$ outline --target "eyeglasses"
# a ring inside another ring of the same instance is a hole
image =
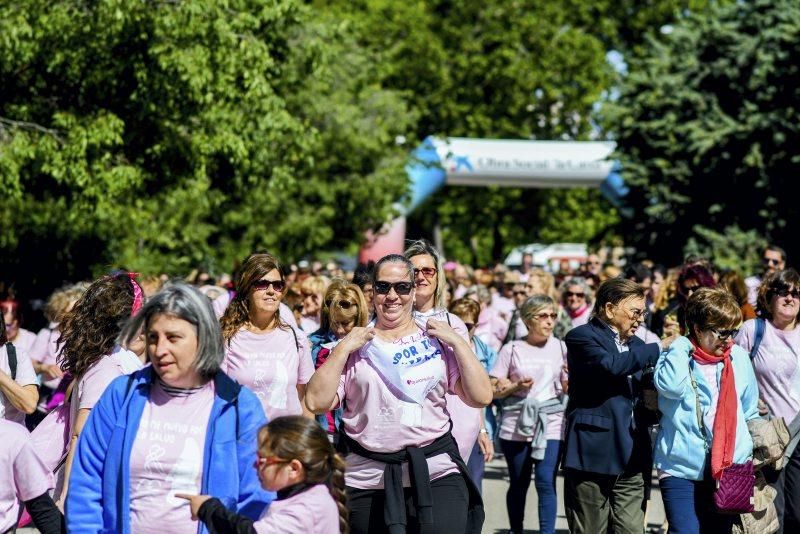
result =
[[[718,339],[723,341],[735,337],[739,331],[738,327],[733,329],[727,329],[719,330],[711,329],[710,331],[716,335]]]
[[[345,300],[335,300],[337,301],[330,300],[325,301],[325,306],[329,308],[334,304],[341,308],[345,310],[349,309],[353,306],[355,306],[355,304],[349,301]]]
[[[429,279],[436,275],[438,269],[430,267],[424,267],[420,268],[414,268],[413,271],[415,277],[421,274],[425,277]]]
[[[631,310],[625,310],[626,313],[631,320],[635,321],[640,320],[644,320],[648,316],[649,312],[648,310],[643,310],[633,309]]]
[[[262,290],[267,290],[271,285],[275,292],[281,292],[285,289],[286,283],[282,280],[258,280],[253,283],[253,289],[257,291]]]
[[[288,463],[291,461],[289,460],[281,459],[276,456],[263,456],[259,455],[254,465],[256,469],[260,469],[272,465],[276,465]]]
[[[398,295],[409,295],[414,286],[412,282],[405,281],[392,283],[384,281],[376,281],[374,284],[374,291],[378,294],[387,295],[393,288]]]
[[[572,292],[568,291],[564,293],[565,298],[574,297],[581,298],[585,298],[585,293],[581,292]]]
[[[599,265],[602,263],[599,261],[587,261],[586,264],[589,265]]]
[[[772,258],[768,258],[764,257],[766,258],[762,258],[762,262],[766,265],[779,265],[781,260],[779,259]]]
[[[784,298],[790,296],[795,299],[800,299],[800,290],[796,289],[792,290],[786,288],[776,290],[774,294],[779,297]]]
[[[538,320],[543,321],[549,318],[550,319],[555,321],[557,318],[559,316],[555,313],[542,313],[532,316]]]
[[[464,323],[466,328],[468,331],[473,329],[475,327],[475,323]]]

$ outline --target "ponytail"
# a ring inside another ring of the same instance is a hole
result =
[[[328,477],[328,488],[332,497],[336,502],[339,513],[340,521],[340,533],[345,534],[349,533],[347,498],[345,490],[345,480],[344,476],[345,468],[345,462],[341,455],[334,453],[329,458],[329,465],[331,470]]]

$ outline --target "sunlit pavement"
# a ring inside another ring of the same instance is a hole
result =
[[[498,455],[487,465],[483,486],[483,494],[486,513],[486,519],[483,530],[483,534],[497,534],[507,532],[509,526],[505,503],[505,497],[508,486],[508,480],[506,464],[502,456]],[[659,490],[656,482],[652,490],[647,516],[647,532],[657,532],[665,517]],[[533,482],[531,482],[526,501],[525,518],[524,522],[525,534],[539,533],[538,522],[537,497]],[[564,514],[563,495],[563,478],[560,474],[557,481],[558,501],[558,511],[556,527],[559,534],[568,532],[567,522]]]

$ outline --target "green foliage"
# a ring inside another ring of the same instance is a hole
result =
[[[743,231],[736,225],[726,227],[721,233],[699,225],[696,225],[693,230],[695,235],[689,238],[683,253],[687,255],[692,254],[710,259],[718,267],[725,270],[735,270],[746,276],[751,273],[759,272],[762,268],[761,261],[761,254],[767,243],[765,239],[754,230]]]
[[[641,249],[650,249],[657,260],[667,263],[680,262],[679,250],[695,229],[708,228],[718,232],[730,227],[759,232],[789,249],[790,258],[799,252],[788,223],[794,214],[793,204],[781,200],[793,197],[792,179],[798,174],[800,131],[797,120],[800,97],[800,70],[796,58],[800,56],[800,4],[786,0],[760,0],[713,8],[708,14],[689,17],[677,24],[671,34],[651,43],[647,54],[632,64],[618,101],[604,111],[615,134],[629,184],[634,185],[630,198],[639,215],[623,229]],[[750,232],[748,242],[754,246],[759,240]]]
[[[405,150],[394,143],[397,136],[407,135],[415,120],[400,94],[372,82],[373,55],[357,43],[346,27],[319,18],[296,0],[255,1],[131,2],[112,0],[85,3],[28,0],[0,6],[0,196],[0,245],[3,269],[32,284],[56,269],[65,280],[103,270],[111,262],[141,271],[183,272],[202,261],[227,267],[252,250],[266,248],[289,260],[320,247],[348,246],[368,228],[379,226],[391,213],[391,205],[407,188],[402,166]]]

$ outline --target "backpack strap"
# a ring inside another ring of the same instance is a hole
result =
[[[764,336],[766,327],[766,320],[761,317],[756,318],[754,338],[754,342],[749,355],[751,360],[753,360],[757,354],[759,348]]]
[[[16,380],[17,368],[18,365],[16,349],[14,345],[10,342],[6,343],[7,356],[10,372],[10,376],[12,380]]]

